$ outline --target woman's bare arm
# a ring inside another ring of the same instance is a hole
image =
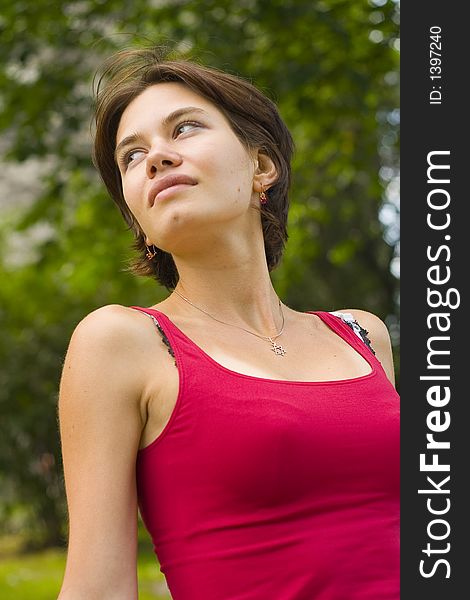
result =
[[[65,482],[69,515],[69,539],[66,569],[58,600],[134,600],[138,598],[136,569],[137,553],[137,507],[135,477],[135,461],[146,413],[141,406],[143,375],[139,366],[145,363],[145,349],[139,341],[135,318],[129,315],[130,309],[115,305],[98,309],[83,319],[73,333],[63,368],[59,398],[59,417]]]

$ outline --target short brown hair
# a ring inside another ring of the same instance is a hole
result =
[[[276,167],[278,178],[268,191],[268,202],[260,207],[261,218],[268,269],[273,270],[280,262],[287,239],[288,195],[291,176],[290,163],[294,149],[292,137],[281,117],[275,104],[250,83],[242,78],[186,59],[169,60],[163,57],[163,51],[158,48],[141,48],[121,51],[111,57],[104,65],[95,91],[95,112],[96,130],[94,142],[93,160],[112,198],[119,208],[135,237],[134,247],[139,253],[129,267],[136,274],[153,277],[168,289],[174,289],[179,277],[172,255],[156,247],[156,256],[150,262],[146,257],[145,235],[125,202],[122,188],[120,173],[114,157],[117,131],[122,114],[131,101],[147,88],[155,84],[165,82],[179,82],[214,104],[227,118],[232,129],[247,150],[258,149],[272,159]]]

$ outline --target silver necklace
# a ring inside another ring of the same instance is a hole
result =
[[[229,325],[243,330],[262,339],[268,340],[272,345],[271,349],[276,355],[280,356],[284,356],[286,352],[282,345],[276,344],[275,340],[281,335],[284,329],[285,320],[280,299],[279,300],[279,305],[280,311],[282,318],[282,325],[280,331],[276,335],[271,337],[258,334],[251,331],[240,326],[234,325],[220,320],[210,314],[194,304],[190,300],[174,289],[174,292],[184,300],[193,306],[213,319],[223,324]]]

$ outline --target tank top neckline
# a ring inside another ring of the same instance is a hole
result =
[[[209,355],[189,337],[164,313],[157,309],[149,308],[143,310],[154,313],[158,316],[163,318],[167,324],[177,332],[191,347],[197,351],[200,356],[211,364],[216,368],[231,376],[238,377],[261,383],[268,382],[272,384],[282,384],[306,386],[319,386],[342,385],[365,381],[374,377],[377,375],[376,359],[363,342],[358,339],[354,339],[354,344],[352,343],[349,331],[345,330],[349,334],[343,336],[338,333],[337,329],[330,324],[325,316],[326,315],[330,316],[339,320],[341,324],[344,324],[341,319],[325,311],[306,311],[306,314],[310,314],[317,315],[331,330],[348,344],[354,350],[361,355],[371,368],[370,372],[357,377],[342,379],[307,381],[301,380],[286,380],[268,378],[241,373],[224,366]],[[177,357],[180,355],[179,350],[176,346],[175,351]],[[170,329],[170,338],[173,337]]]

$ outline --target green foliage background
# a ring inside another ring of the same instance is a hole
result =
[[[3,173],[14,172],[14,187],[2,181],[0,204],[0,423],[0,517],[4,533],[22,530],[29,545],[63,545],[67,530],[56,414],[57,392],[62,363],[73,327],[91,310],[108,303],[151,305],[167,295],[155,282],[138,279],[123,271],[129,252],[131,236],[90,163],[92,73],[113,50],[138,43],[163,43],[202,62],[245,76],[275,100],[296,141],[287,251],[281,267],[271,275],[281,299],[298,310],[360,308],[374,312],[388,323],[398,357],[398,281],[389,268],[397,251],[396,210],[387,193],[398,171],[398,6],[390,0],[292,0],[190,1],[42,0],[15,2],[0,0],[0,148],[3,152]],[[20,204],[8,190],[22,190],[26,199]],[[389,215],[388,226],[380,221],[378,212]],[[41,173],[38,180],[31,174],[33,166]]]

